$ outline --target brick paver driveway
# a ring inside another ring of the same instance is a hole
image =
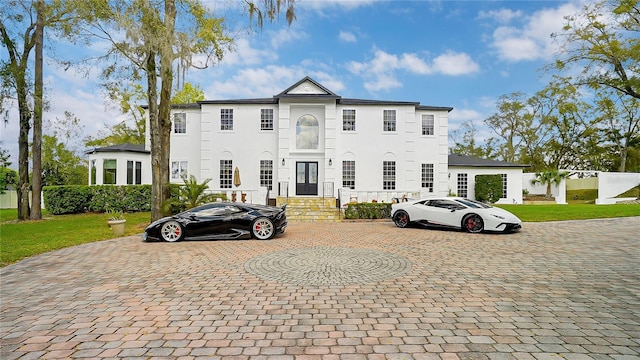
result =
[[[473,234],[450,231],[396,228],[389,222],[322,224],[290,224],[287,233],[270,241],[244,241],[145,243],[137,236],[73,247],[32,258],[1,269],[1,358],[144,358],[336,359],[640,359],[640,217],[619,219],[526,224],[520,233],[507,235]]]

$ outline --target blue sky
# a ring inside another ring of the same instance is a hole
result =
[[[310,76],[338,95],[349,98],[414,101],[427,105],[454,107],[450,117],[450,132],[466,121],[473,121],[481,131],[481,136],[490,136],[482,127],[482,120],[494,113],[496,98],[517,91],[532,94],[546,85],[540,67],[553,61],[558,48],[549,35],[562,29],[565,17],[579,11],[582,6],[580,1],[375,1],[336,0],[310,1],[300,0],[296,8],[297,20],[289,27],[283,19],[273,24],[266,24],[262,32],[237,36],[234,51],[226,55],[220,63],[205,70],[192,70],[187,73],[187,81],[197,84],[204,90],[207,99],[227,99],[265,97],[276,95],[305,76]],[[92,136],[100,129],[125,119],[106,100],[98,84],[98,68],[85,77],[70,70],[65,71],[48,60],[45,79],[50,106],[44,121],[64,117],[64,111],[70,111],[81,120],[82,133]],[[17,167],[17,112],[14,108],[15,115],[2,130],[2,147],[10,151],[13,167]],[[230,26],[239,28],[247,25],[248,19],[244,17],[233,18],[241,12],[232,6],[236,1],[204,0],[205,4],[230,17]],[[82,51],[65,46],[56,47],[57,57],[72,57],[87,51],[100,52],[103,48],[97,43]],[[8,55],[3,47],[1,54],[4,60]],[[79,143],[76,150],[84,150]]]

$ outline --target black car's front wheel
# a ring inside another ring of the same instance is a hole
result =
[[[267,240],[271,238],[275,235],[275,227],[273,221],[265,217],[262,217],[255,220],[252,225],[251,230],[252,230],[252,234],[256,239],[263,240]]]
[[[410,221],[409,216],[407,212],[403,210],[398,210],[393,216],[393,220],[394,222],[397,227],[403,228],[407,227]]]
[[[182,225],[176,221],[172,220],[163,224],[161,228],[161,236],[164,241],[171,242],[175,242],[181,240],[184,236],[184,231]]]
[[[483,231],[484,227],[484,223],[482,217],[476,214],[470,214],[465,216],[463,220],[462,225],[463,229],[471,233],[479,233]]]

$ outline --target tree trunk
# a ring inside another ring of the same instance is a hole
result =
[[[173,61],[175,57],[173,51],[173,41],[169,41],[164,43],[160,56],[161,66],[160,73],[161,85],[160,100],[158,113],[162,151],[161,166],[163,184],[162,189],[163,201],[169,200],[170,195],[170,175],[169,177],[170,166],[169,162],[170,158],[171,113],[171,93],[173,81]],[[167,39],[175,39],[174,31],[175,27],[176,11],[174,0],[165,0],[165,18],[164,23],[167,33],[166,35]]]
[[[146,62],[148,105],[149,128],[151,147],[152,180],[151,209],[151,222],[162,218],[162,205],[163,201],[162,196],[163,192],[162,187],[162,156],[158,118],[157,82],[156,71],[156,61],[154,52],[150,52]]]
[[[619,171],[621,172],[625,172],[626,170],[626,163],[627,159],[628,147],[626,146],[624,146],[621,151],[620,158],[620,162]]]
[[[29,191],[29,142],[30,120],[30,113],[27,101],[27,93],[24,73],[23,72],[16,77],[19,114],[19,124],[20,128],[18,142],[18,184],[17,188],[18,208],[18,220],[28,220],[30,216]]]
[[[32,146],[32,207],[30,216],[32,220],[38,220],[42,218],[41,205],[42,175],[42,126],[43,104],[43,38],[44,26],[43,22],[44,12],[44,4],[43,0],[38,0],[36,5],[37,13],[37,18],[35,32],[35,62],[34,107],[33,141]]]
[[[545,199],[551,199],[551,182],[547,182],[546,193],[545,197],[547,198]]]

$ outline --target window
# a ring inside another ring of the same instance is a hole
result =
[[[296,149],[317,149],[319,142],[319,129],[318,120],[314,116],[310,115],[302,115],[298,120],[296,126]]]
[[[356,110],[354,109],[343,109],[343,131],[355,131]]]
[[[503,187],[502,191],[502,195],[501,198],[507,198],[507,188],[508,190],[507,181],[507,174],[501,174]]]
[[[117,160],[115,159],[104,159],[103,162],[103,184],[116,184],[117,166]]]
[[[422,188],[427,188],[429,192],[429,193],[433,193],[434,175],[434,165],[432,164],[422,164],[422,173],[421,178]]]
[[[383,131],[388,132],[392,132],[396,131],[396,111],[394,110],[384,110],[383,113]]]
[[[344,188],[355,189],[355,161],[342,161],[342,185]]]
[[[171,179],[180,179],[184,176],[187,176],[187,168],[188,162],[186,161],[173,161],[171,164]]]
[[[261,130],[273,130],[274,124],[273,113],[273,109],[261,109]]]
[[[468,177],[466,173],[461,173],[457,175],[457,196],[466,198],[468,195],[467,188],[468,190]]]
[[[233,130],[233,109],[222,109],[221,108],[220,113],[221,130]]]
[[[220,160],[220,188],[227,189],[232,188],[232,184],[233,168],[232,160]]]
[[[422,135],[434,135],[434,115],[422,115]]]
[[[94,158],[90,163],[90,185],[96,185],[97,170],[96,167],[96,161]]]
[[[273,160],[260,160],[260,186],[265,187],[269,190],[272,190],[273,178]]]
[[[383,161],[383,190],[395,190],[396,186],[396,166],[395,161]]]
[[[127,184],[141,184],[141,164],[143,164],[139,161],[127,161]]]
[[[174,129],[174,133],[179,134],[177,133],[184,134],[186,133],[186,113],[174,113],[173,116]]]

